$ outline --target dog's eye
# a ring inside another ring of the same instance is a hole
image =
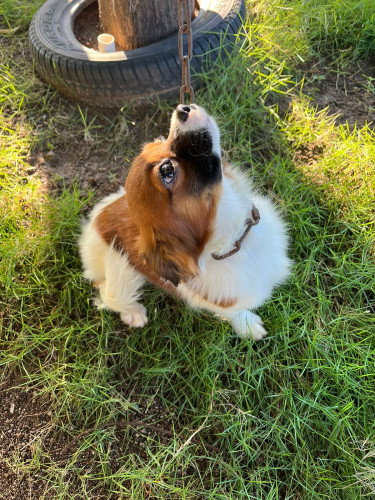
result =
[[[171,161],[166,161],[161,165],[159,170],[161,176],[164,181],[164,182],[169,183],[174,179],[175,173],[175,169],[172,164]]]

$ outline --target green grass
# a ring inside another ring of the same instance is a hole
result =
[[[0,28],[3,28],[3,32],[0,31],[0,35],[5,34],[10,34],[19,33],[27,29],[30,21],[33,15],[44,2],[42,0],[38,0],[31,2],[20,0],[1,0],[0,5]]]
[[[193,313],[154,289],[144,291],[150,322],[141,331],[128,331],[113,313],[96,310],[92,302],[95,293],[82,277],[76,245],[81,216],[98,197],[70,186],[49,192],[30,166],[28,158],[56,145],[65,145],[75,136],[130,161],[142,143],[156,133],[152,117],[157,111],[165,134],[171,107],[168,103],[157,106],[133,128],[131,108],[110,117],[69,104],[35,77],[27,56],[26,37],[7,33],[7,51],[1,52],[0,113],[0,256],[0,362],[3,381],[14,371],[22,376],[23,389],[32,388],[35,396],[45,395],[52,411],[49,433],[60,444],[58,457],[41,437],[33,443],[30,459],[15,455],[8,461],[10,469],[44,485],[43,498],[129,498],[198,499],[366,499],[375,492],[375,362],[375,268],[374,257],[375,137],[369,124],[360,129],[340,126],[324,111],[317,111],[301,90],[295,61],[320,54],[340,57],[350,49],[351,57],[365,57],[372,49],[373,9],[370,2],[337,1],[249,2],[253,20],[245,25],[229,65],[206,77],[208,85],[197,93],[197,100],[216,116],[221,127],[224,148],[231,160],[246,166],[260,188],[279,204],[291,228],[291,256],[295,263],[292,277],[260,311],[270,334],[263,342],[236,339],[229,327],[205,314]],[[1,3],[1,11],[12,27],[27,23],[36,5],[27,2]],[[136,431],[124,423],[141,420],[171,433],[152,433],[143,446],[134,444]],[[177,451],[201,425],[205,424],[193,441]],[[287,99],[291,106],[282,114]]]
[[[369,57],[373,55],[375,47],[375,6],[372,0],[314,0],[300,1],[278,0],[249,0],[250,11],[256,19],[262,23],[263,36],[271,37],[275,45],[285,57],[293,59],[297,63],[316,56],[329,59],[337,64],[341,64],[345,61]]]

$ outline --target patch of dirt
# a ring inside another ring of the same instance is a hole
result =
[[[66,188],[76,184],[83,193],[90,191],[95,193],[96,199],[117,191],[124,183],[129,169],[133,160],[141,151],[143,144],[168,133],[170,115],[150,113],[150,107],[145,107],[141,109],[133,108],[126,114],[127,125],[124,133],[119,132],[124,126],[125,117],[121,113],[116,113],[111,110],[97,112],[95,109],[85,110],[88,114],[87,120],[94,123],[93,128],[98,131],[98,139],[82,128],[76,128],[80,135],[74,135],[74,130],[59,128],[51,144],[47,142],[45,146],[35,148],[27,160],[30,167],[27,172],[26,181],[28,176],[36,175],[42,182],[46,191],[59,193],[65,185]],[[116,123],[116,119],[120,122],[118,126],[114,125],[110,132],[105,133],[108,128],[108,121]],[[64,113],[76,114],[76,109],[70,108],[67,102]],[[40,136],[45,132],[42,127],[40,131]]]
[[[33,392],[21,387],[22,380],[13,373],[0,387],[0,444],[0,497],[6,499],[15,499],[19,500],[42,497],[46,489],[47,485],[45,481],[38,478],[38,474],[30,474],[25,466],[24,471],[19,467],[12,466],[13,462],[26,463],[32,460],[34,450],[40,441],[48,442],[52,428],[50,406],[49,401]]]
[[[57,434],[52,417],[51,402],[36,391],[25,389],[22,379],[19,375],[13,373],[0,387],[1,400],[0,411],[0,498],[8,500],[38,500],[42,498],[47,500],[56,498],[55,492],[50,489],[50,481],[44,475],[44,469],[50,467],[52,462],[62,469],[68,465],[69,457],[77,450],[78,442],[61,433]],[[85,450],[79,457],[75,465],[83,472],[100,473],[100,466],[96,464],[94,450]],[[76,494],[81,488],[79,477],[67,468],[64,474],[64,483],[71,486],[71,492]],[[123,450],[120,446],[112,450],[113,464],[121,465],[116,460],[122,456]],[[110,498],[104,491],[98,490],[92,498],[103,500]],[[38,460],[38,464],[33,464],[34,460]]]
[[[343,124],[347,123],[352,129],[357,122],[357,127],[361,127],[368,123],[375,123],[375,59],[351,65],[345,72],[333,71],[321,62],[310,62],[309,65],[301,68],[305,76],[304,92],[312,98],[313,102],[317,104],[319,110],[328,108],[328,115],[338,115],[336,119],[338,123]]]
[[[98,51],[98,45],[97,38],[100,34],[105,32],[105,30],[101,24],[99,16],[98,2],[93,2],[76,17],[74,24],[73,31],[76,38],[81,44],[87,47]]]
[[[23,386],[24,382],[21,376],[13,372],[0,386],[0,498],[6,500],[38,500],[42,498],[47,500],[56,498],[56,493],[51,487],[55,478],[48,477],[45,471],[54,463],[57,468],[64,469],[68,464],[69,456],[64,448],[70,437],[65,434],[58,432],[53,421],[52,405],[50,400],[36,391]],[[95,457],[91,450],[85,450],[79,457],[77,465],[84,471],[92,471]],[[71,485],[72,493],[82,490],[79,477],[67,468],[64,472],[64,484]],[[109,496],[99,489],[95,499],[106,500]],[[76,451],[76,447],[72,447],[72,452]],[[99,465],[96,472],[100,472]]]
[[[299,145],[299,146],[295,151],[294,158],[298,163],[302,163],[306,165],[310,165],[314,164],[317,159],[319,159],[324,152],[327,145],[319,141],[314,141],[304,144]]]
[[[30,164],[33,168],[31,172],[39,177],[48,189],[52,188],[59,191],[65,186],[70,186],[77,183],[83,192],[92,191],[99,192],[101,197],[118,190],[120,186],[124,184],[125,178],[130,164],[123,159],[110,154],[105,148],[98,147],[96,144],[91,144],[84,141],[73,140],[68,144],[58,144],[52,152],[48,150],[34,154],[28,159]]]

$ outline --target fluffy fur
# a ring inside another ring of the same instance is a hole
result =
[[[147,321],[147,311],[139,301],[142,287],[146,280],[185,301],[194,308],[204,309],[229,321],[238,336],[260,340],[267,333],[259,316],[250,311],[257,308],[270,297],[275,286],[283,282],[289,274],[290,262],[287,256],[287,236],[285,224],[269,199],[255,193],[247,176],[237,168],[222,165],[219,130],[213,118],[197,105],[184,106],[179,105],[173,114],[168,138],[147,144],[133,163],[126,180],[125,189],[107,197],[96,205],[83,229],[79,244],[85,277],[99,288],[102,306],[120,313],[123,322],[132,327],[143,327]],[[254,206],[258,208],[261,219],[248,233],[239,252],[223,260],[215,260],[211,254],[222,255],[230,251],[245,230],[246,222]]]

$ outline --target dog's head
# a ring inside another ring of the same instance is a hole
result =
[[[176,284],[182,279],[196,275],[198,271],[198,258],[211,234],[218,200],[220,195],[222,174],[219,131],[215,121],[200,106],[192,105],[178,105],[173,114],[168,138],[145,145],[141,153],[134,161],[125,184],[130,215],[138,227],[139,233],[138,252],[157,275]]]

